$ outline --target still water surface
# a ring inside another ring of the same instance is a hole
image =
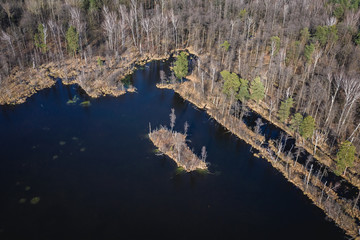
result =
[[[251,147],[229,133],[202,111],[185,102],[171,90],[159,90],[155,85],[159,80],[159,70],[167,67],[161,62],[151,62],[143,69],[135,72],[131,80],[139,93],[129,93],[118,98],[110,97],[91,99],[91,106],[67,105],[66,101],[76,95],[83,101],[88,99],[77,86],[64,86],[59,82],[52,88],[39,92],[22,105],[11,107],[0,107],[0,239],[154,239],[344,239],[344,233],[332,223],[326,220],[325,215],[266,161],[252,156]],[[213,174],[203,175],[196,173],[176,174],[176,164],[166,156],[155,156],[153,145],[146,136],[151,121],[152,127],[169,124],[170,108],[174,108],[177,116],[175,129],[182,132],[185,121],[189,123],[189,144],[198,155],[203,145],[207,147],[210,170]],[[33,197],[40,197],[38,204],[30,204]]]

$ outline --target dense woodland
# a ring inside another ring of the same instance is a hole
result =
[[[29,68],[36,68],[45,63],[62,61],[69,58],[78,58],[86,60],[94,56],[101,56],[105,59],[124,59],[131,53],[165,55],[175,49],[192,48],[200,57],[197,62],[197,74],[204,82],[199,90],[206,94],[212,94],[215,89],[221,89],[231,108],[240,102],[244,104],[249,97],[241,86],[250,87],[260,81],[264,88],[263,102],[272,116],[291,127],[299,130],[305,139],[310,139],[314,144],[327,143],[332,154],[336,154],[343,142],[351,147],[353,143],[359,153],[360,111],[360,63],[359,0],[267,0],[263,1],[229,0],[160,0],[156,1],[144,0],[1,0],[0,17],[1,26],[0,43],[0,88],[6,88],[6,79],[15,71],[23,71]],[[304,118],[314,123],[316,131],[303,135],[300,125]],[[231,81],[232,73],[235,79],[235,87]],[[345,164],[342,170],[346,169],[352,164]]]

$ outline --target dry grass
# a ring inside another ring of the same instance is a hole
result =
[[[264,140],[264,136],[257,134],[250,129],[239,119],[231,115],[223,114],[219,108],[215,105],[212,97],[201,95],[200,91],[194,89],[192,80],[184,83],[173,85],[169,84],[163,85],[157,87],[173,89],[185,99],[191,102],[198,107],[206,109],[208,114],[231,132],[252,146],[259,151],[259,155],[266,159],[274,167],[280,171],[287,180],[302,190],[304,194],[312,200],[314,204],[323,210],[329,218],[333,219],[339,227],[346,231],[350,236],[356,237],[358,228],[357,220],[360,220],[360,213],[358,208],[352,208],[352,204],[345,200],[338,197],[335,191],[328,186],[324,185],[315,175],[311,176],[309,180],[309,185],[304,185],[304,180],[309,174],[309,170],[305,169],[302,165],[298,164],[294,167],[294,160],[289,158],[283,153],[276,155],[277,150],[275,146],[271,141],[268,148],[261,147]],[[199,82],[195,80],[195,85]]]
[[[207,169],[206,163],[196,156],[189,148],[186,143],[186,136],[178,132],[174,132],[164,127],[160,127],[160,129],[152,131],[149,135],[150,139],[154,144],[160,151],[168,156],[175,161],[178,167],[182,167],[185,171],[190,172],[199,169]]]

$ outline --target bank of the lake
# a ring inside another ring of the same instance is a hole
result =
[[[296,165],[294,160],[290,158],[278,150],[274,143],[270,141],[268,147],[262,146],[265,140],[264,136],[251,130],[243,121],[233,116],[224,114],[213,102],[201,94],[201,91],[196,91],[196,85],[199,86],[200,80],[193,76],[189,76],[187,81],[181,83],[171,84],[158,83],[157,87],[161,89],[171,89],[178,93],[181,97],[197,106],[198,108],[205,109],[208,114],[223,126],[238,137],[246,142],[259,151],[261,156],[265,159],[285,177],[290,182],[300,189],[307,197],[312,200],[314,204],[325,212],[327,216],[333,220],[341,228],[348,234],[353,237],[357,237],[359,227],[357,223],[360,219],[360,214],[359,209],[352,206],[349,202],[338,197],[337,193],[330,187],[323,183],[315,177],[311,175],[313,169],[309,170],[300,165]]]
[[[107,97],[92,99],[77,85],[64,86],[60,81],[52,87],[39,92],[20,105],[0,107],[0,127],[3,135],[1,139],[0,184],[4,198],[0,198],[0,235],[6,239],[65,239],[78,238],[97,239],[101,238],[112,239],[126,238],[137,239],[151,238],[166,239],[170,236],[174,239],[219,239],[240,237],[255,239],[288,239],[290,235],[295,239],[341,239],[345,237],[343,231],[325,219],[325,215],[287,181],[266,161],[259,161],[253,154],[249,145],[235,137],[205,113],[196,109],[172,91],[157,89],[155,85],[159,82],[159,69],[169,73],[167,62],[151,62],[131,75],[131,81],[139,94],[126,94],[117,98]],[[199,154],[203,145],[207,147],[210,174],[202,175],[196,173],[176,174],[176,164],[164,156],[157,156],[153,153],[154,147],[147,137],[149,121],[154,127],[168,122],[170,108],[175,108],[176,118],[175,131],[182,131],[186,120],[190,126],[188,133],[189,147]],[[65,104],[76,95],[83,101],[91,101],[91,107]],[[30,200],[36,197],[41,201],[31,205]],[[20,199],[26,199],[26,203],[20,203]],[[186,230],[179,232],[179,226]]]

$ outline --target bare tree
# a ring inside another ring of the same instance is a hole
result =
[[[110,50],[114,51],[116,46],[117,46],[117,35],[118,21],[117,16],[115,12],[110,12],[108,8],[105,6],[104,5],[103,10],[104,20],[102,24],[102,28],[103,28],[107,35],[108,45],[109,50]]]
[[[360,98],[360,83],[357,78],[353,78],[345,77],[342,82],[342,86],[345,94],[345,101],[344,105],[338,124],[337,129],[337,133],[339,134],[343,127],[355,102]]]
[[[15,52],[12,42],[10,35],[3,31],[2,30],[2,34],[0,38],[1,40],[7,42],[11,49],[13,56],[14,58],[15,56]]]
[[[186,137],[189,127],[189,125],[187,121],[184,123],[184,134]]]
[[[175,125],[175,123],[176,117],[174,108],[172,108],[171,111],[170,116],[169,114],[170,118],[170,124],[171,130],[172,132]]]
[[[201,156],[201,161],[206,162],[207,154],[206,147],[204,146],[202,147]]]

